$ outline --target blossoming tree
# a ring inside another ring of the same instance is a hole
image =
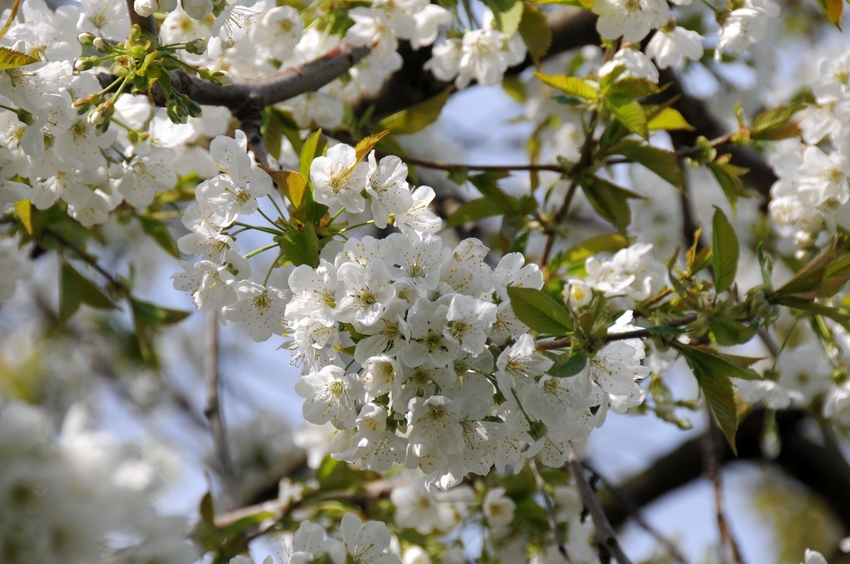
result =
[[[140,255],[146,241],[166,251],[173,284],[204,315],[207,408],[197,425],[214,440],[217,501],[207,493],[193,521],[159,517],[151,499],[159,484],[155,455],[91,428],[85,407],[37,386],[46,370],[22,362],[0,373],[0,562],[249,563],[249,543],[284,538],[286,547],[264,563],[521,562],[633,562],[615,532],[629,517],[644,525],[638,508],[705,473],[715,489],[718,541],[714,562],[744,561],[721,496],[721,467],[735,458],[769,461],[812,489],[840,523],[838,537],[806,536],[807,544],[839,562],[839,537],[850,535],[850,468],[840,448],[850,417],[850,120],[850,48],[839,34],[842,0],[694,2],[687,0],[374,0],[370,1],[162,0],[53,2],[17,0],[4,13],[0,64],[0,297],[12,325],[17,311],[41,316],[40,336],[3,327],[9,343],[58,342],[30,356],[71,362],[75,350],[95,342],[90,365],[119,382],[129,363],[158,375],[157,390],[169,389],[158,333],[178,334],[190,313],[146,297],[140,288],[157,268]],[[295,434],[264,416],[248,430],[227,432],[219,404],[218,330],[221,323],[238,324],[253,341],[280,343],[301,374],[276,385],[303,398],[303,418],[316,428]],[[459,92],[475,87],[499,87],[516,101],[524,128],[525,159],[481,165],[458,158],[431,125]],[[626,412],[687,429],[703,414],[707,428],[625,484],[613,485],[596,471],[584,447],[596,428]],[[659,549],[651,562],[684,562],[694,558],[656,531]],[[669,382],[673,373],[685,373],[695,392],[681,396]],[[820,552],[800,550],[792,562],[825,563]],[[251,478],[250,452],[261,453],[266,472]],[[793,54],[805,72],[789,72]],[[65,422],[55,436],[50,418]],[[145,403],[131,392],[121,401]]]

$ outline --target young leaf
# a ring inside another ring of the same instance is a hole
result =
[[[467,178],[478,190],[484,197],[489,199],[496,205],[506,212],[512,212],[516,210],[517,205],[517,201],[502,190],[498,185],[498,181],[509,175],[499,172],[491,172],[487,171]]]
[[[734,211],[737,206],[737,201],[739,197],[746,197],[747,194],[741,181],[739,178],[750,171],[744,168],[729,164],[729,160],[732,155],[726,154],[717,158],[714,162],[708,163],[708,167],[715,177]]]
[[[310,168],[313,161],[317,155],[317,151],[321,134],[321,128],[309,136],[302,146],[299,165],[299,171],[302,177],[306,179],[310,179]]]
[[[546,15],[539,9],[535,3],[527,0],[524,3],[524,9],[522,14],[522,18],[519,23],[518,32],[526,45],[529,53],[534,60],[538,60],[545,56],[548,52],[552,42],[552,32]]]
[[[787,307],[813,314],[829,318],[838,323],[847,330],[850,331],[850,316],[843,314],[836,310],[808,299],[790,296],[792,297],[783,297],[776,301]]]
[[[20,4],[20,0],[15,0],[11,8],[10,14],[7,20],[0,31],[0,38],[3,38],[14,23]]]
[[[450,86],[438,94],[418,104],[383,119],[375,126],[375,130],[387,130],[393,135],[417,133],[436,121],[454,88]]]
[[[32,220],[32,206],[29,198],[24,200],[21,200],[15,203],[14,208],[17,215],[29,235],[32,235],[33,231]]]
[[[355,145],[356,157],[356,161],[358,162],[366,156],[383,137],[390,133],[387,129],[378,133],[369,136],[363,139]]]
[[[130,299],[134,316],[137,320],[149,325],[168,325],[175,324],[183,320],[189,316],[192,312],[171,309],[135,299]]]
[[[306,180],[299,172],[288,170],[273,170],[262,167],[269,175],[272,179],[283,191],[285,195],[292,203],[297,208],[301,207],[301,203],[306,189]]]
[[[832,297],[842,289],[850,279],[850,254],[843,257],[830,263],[825,272],[824,278],[818,288],[817,293],[818,297]]]
[[[840,22],[843,11],[843,0],[818,0],[818,4],[829,21],[834,24],[840,29]]]
[[[94,308],[104,310],[117,309],[116,304],[108,297],[92,282],[82,275],[68,263],[62,263],[60,275],[60,301],[59,322],[62,323],[71,317],[79,308],[81,304],[86,304]]]
[[[781,106],[763,111],[754,118],[752,126],[750,128],[750,136],[753,139],[764,140],[779,140],[800,135],[801,131],[797,124],[788,122],[795,113],[803,109],[804,105],[796,105],[794,106]]]
[[[144,231],[167,253],[172,256],[179,259],[181,255],[176,243],[170,233],[166,223],[148,217],[138,216],[140,222]]]
[[[537,332],[552,335],[560,336],[568,334],[572,327],[572,320],[564,305],[543,292],[532,288],[508,286],[508,294],[511,301],[511,306],[518,319]]]
[[[789,297],[812,299],[818,296],[818,290],[827,274],[828,268],[835,254],[836,242],[834,238],[830,244],[817,256],[799,270],[784,284],[774,292],[767,297],[771,301],[779,301]]]
[[[448,219],[444,228],[452,228],[467,222],[505,214],[505,210],[488,198],[479,198],[467,202],[460,206]]]
[[[711,410],[715,417],[721,430],[732,448],[733,452],[737,455],[735,440],[738,425],[737,410],[734,393],[729,375],[721,371],[712,363],[705,363],[699,355],[693,354],[691,347],[683,347],[683,353],[692,369],[694,374]]]
[[[631,221],[631,212],[627,199],[632,198],[641,198],[640,195],[618,186],[608,181],[592,175],[581,176],[580,183],[586,196],[596,211],[604,218],[609,221],[624,234]]]
[[[501,23],[500,31],[510,36],[517,32],[524,12],[524,3],[519,0],[513,2],[509,9],[503,11],[498,15]]]
[[[662,109],[654,115],[648,116],[647,128],[651,131],[660,130],[670,131],[677,130],[690,130],[695,129],[685,119],[679,111],[669,107]]]
[[[601,234],[589,238],[563,252],[561,256],[561,262],[565,264],[570,264],[583,261],[587,258],[601,252],[614,252],[629,246],[631,239],[620,234]]]
[[[4,46],[0,46],[0,71],[16,68],[37,62],[39,60],[29,55]]]
[[[723,211],[716,207],[712,227],[713,253],[714,280],[716,293],[720,293],[729,288],[735,280],[740,251],[739,242],[734,229]]]
[[[287,231],[286,235],[281,239],[280,244],[282,250],[286,258],[296,266],[305,264],[315,268],[319,265],[319,244],[313,223],[309,221],[303,224],[301,229],[294,229]]]
[[[536,77],[549,86],[561,90],[567,94],[573,96],[587,100],[594,100],[598,99],[599,93],[599,88],[596,84],[577,77],[562,75],[546,75],[539,73],[535,73]]]
[[[684,183],[684,175],[680,166],[678,158],[675,153],[648,145],[641,144],[632,140],[625,140],[614,147],[611,151],[642,165],[682,191]]]
[[[555,363],[547,373],[555,377],[569,377],[577,375],[585,368],[588,360],[586,354],[580,350],[576,350],[569,354],[565,354],[558,357]]]
[[[612,99],[607,99],[605,104],[613,116],[630,131],[645,139],[648,139],[648,122],[646,114],[643,108],[637,101],[633,100],[624,101]]]
[[[716,343],[721,346],[731,346],[748,342],[756,333],[757,331],[738,322],[727,318],[717,317],[712,322],[710,331],[711,335]]]

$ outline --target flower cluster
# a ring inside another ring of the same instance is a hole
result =
[[[33,407],[16,403],[0,405],[0,551],[6,564],[20,564],[36,562],[77,564],[105,561],[120,563],[157,561],[169,564],[188,564],[198,557],[183,535],[189,525],[181,518],[159,516],[147,498],[157,488],[155,468],[106,436],[86,429],[84,409],[77,404],[67,415],[60,438],[55,442],[47,414]]]
[[[362,212],[368,196],[377,226],[391,221],[402,231],[380,240],[369,237],[347,240],[335,254],[326,249],[319,267],[297,266],[288,279],[293,299],[286,305],[284,320],[304,369],[295,391],[305,399],[304,418],[316,424],[330,422],[341,431],[331,445],[335,457],[383,472],[396,462],[422,471],[447,488],[469,473],[486,474],[494,464],[499,470],[542,451],[544,463],[560,466],[570,453],[569,441],[584,438],[604,420],[609,405],[618,412],[640,404],[644,394],[634,380],[648,373],[640,364],[645,352],[639,340],[626,340],[608,344],[575,378],[560,378],[545,374],[554,362],[536,350],[534,339],[512,310],[507,288],[511,286],[541,289],[544,280],[537,265],[525,265],[521,253],[506,254],[493,269],[485,260],[490,250],[476,239],[466,239],[453,249],[445,247],[437,232],[441,222],[426,207],[434,193],[426,186],[409,191],[406,166],[393,156],[358,164],[352,146],[337,145],[312,162],[311,175],[317,202]],[[639,292],[649,292],[658,277],[636,265],[648,248],[638,248],[612,266],[600,267],[594,287],[605,288],[611,295],[624,293],[635,282]],[[628,330],[631,314],[623,316],[611,331]],[[342,356],[354,357],[348,364]]]
[[[777,145],[777,151],[772,157],[771,163],[779,179],[773,186],[771,192],[770,212],[781,233],[786,236],[793,236],[798,247],[807,248],[816,242],[818,234],[824,231],[834,232],[837,226],[850,229],[850,154],[850,93],[846,77],[850,71],[850,47],[840,57],[823,59],[819,62],[820,76],[811,87],[818,104],[801,120],[802,140],[787,140]],[[821,144],[827,140],[832,150],[826,152]]]

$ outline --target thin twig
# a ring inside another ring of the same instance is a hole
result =
[[[720,432],[711,410],[707,409],[709,424],[709,430],[703,437],[703,469],[713,486],[716,514],[721,543],[721,552],[728,550],[730,564],[744,564],[737,545],[726,517],[725,508],[722,492],[722,485],[720,472],[718,468],[720,457],[716,435]]]
[[[612,333],[607,335],[605,341],[609,342],[639,338],[650,338],[653,334],[653,328],[646,328],[637,330],[618,333]],[[567,339],[565,340],[544,341],[535,343],[537,350],[547,350],[567,348],[571,347],[571,341]],[[690,314],[671,321],[667,326],[675,328],[687,325],[696,320],[698,316],[697,314]]]
[[[687,564],[687,560],[675,544],[669,539],[664,536],[656,529],[643,519],[639,505],[634,500],[629,493],[618,487],[613,484],[603,476],[587,461],[583,461],[583,466],[595,476],[611,494],[626,510],[638,525],[655,538],[673,558],[682,564]]]
[[[631,564],[630,560],[621,548],[615,533],[601,505],[597,496],[584,475],[584,468],[579,460],[571,456],[568,466],[576,482],[584,507],[589,511],[594,523],[596,531],[596,542],[600,551],[600,559],[604,562],[612,557],[620,564]]]
[[[567,564],[571,562],[567,549],[559,528],[556,518],[552,501],[545,489],[545,482],[539,470],[536,457],[532,457],[529,461],[529,467],[533,474],[538,488],[543,498],[547,514],[549,525],[552,530],[555,541],[559,551]]]
[[[226,503],[228,510],[234,510],[240,506],[240,496],[229,450],[225,426],[222,415],[219,394],[220,377],[219,368],[219,328],[218,315],[216,311],[209,311],[205,320],[205,364],[204,368],[207,396],[207,404],[205,408],[205,414],[208,420],[216,454],[219,461]]]

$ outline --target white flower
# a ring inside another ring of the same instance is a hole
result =
[[[678,26],[668,31],[662,28],[651,38],[646,48],[647,57],[654,58],[661,69],[671,67],[680,67],[685,59],[699,60],[703,54],[702,35],[694,31]]]
[[[520,391],[523,386],[534,384],[536,376],[542,375],[553,365],[553,361],[536,351],[533,337],[527,333],[522,335],[516,343],[502,351],[496,362],[498,370],[496,374],[500,388],[504,393],[508,393],[510,389],[514,388]]]
[[[638,50],[629,48],[625,48],[618,51],[610,61],[606,63],[599,69],[598,73],[600,77],[610,74],[614,69],[621,66],[625,66],[625,71],[618,76],[617,80],[622,80],[628,78],[640,78],[648,80],[653,83],[657,83],[659,78],[658,70],[647,55]]]
[[[804,564],[828,564],[826,559],[818,552],[806,548],[805,556],[805,560]]]
[[[119,190],[129,204],[138,209],[144,209],[152,202],[156,194],[173,188],[177,180],[177,176],[170,164],[174,154],[173,150],[161,148],[151,148],[149,144],[140,144],[133,147],[133,158],[128,162],[123,162],[124,174],[118,184]]]
[[[505,527],[512,524],[516,505],[512,498],[505,496],[505,488],[495,488],[488,491],[482,505],[482,511],[488,520],[488,524],[492,527]]]
[[[382,158],[378,164],[373,150],[369,156],[368,164],[369,168],[368,175],[366,179],[366,191],[372,198],[371,209],[376,227],[382,229],[386,227],[391,214],[395,216],[407,212],[410,208],[413,202],[407,181],[408,169],[399,157],[393,155]]]
[[[450,23],[452,18],[451,13],[443,7],[432,4],[428,4],[425,8],[421,10],[414,15],[415,23],[415,30],[410,38],[411,47],[415,50],[433,43],[437,37],[440,26]]]
[[[459,294],[452,298],[446,318],[449,322],[443,331],[443,336],[450,341],[456,343],[463,350],[475,355],[479,354],[484,350],[488,333],[496,319],[496,305],[490,302]]]
[[[273,334],[283,334],[283,318],[286,305],[286,297],[283,292],[272,287],[265,288],[258,284],[246,280],[236,284],[236,291],[239,301],[224,308],[221,315],[228,321],[244,324],[248,333],[254,341],[259,342],[266,341]]]
[[[662,0],[595,0],[591,10],[600,16],[597,22],[597,29],[602,36],[608,39],[616,39],[622,36],[625,40],[633,43],[639,42],[654,28],[659,28],[669,21],[671,14],[666,1]]]
[[[383,313],[385,308],[395,296],[395,288],[389,283],[390,277],[386,266],[382,261],[376,260],[364,267],[356,263],[345,263],[339,268],[338,273],[339,280],[343,288],[339,294],[338,305],[334,313],[336,319],[345,322],[355,322],[367,326],[374,325]]]
[[[417,545],[412,545],[406,548],[402,556],[402,560],[403,564],[431,564],[431,559],[426,550]]]
[[[301,37],[304,27],[304,23],[296,9],[291,6],[279,6],[267,11],[260,22],[250,28],[252,41],[259,51],[269,58],[273,58],[282,62],[287,60],[293,55],[294,49]]]
[[[719,61],[722,57],[722,52],[727,48],[739,54],[743,53],[753,44],[763,39],[767,32],[767,24],[768,18],[776,18],[780,12],[779,7],[769,0],[748,0],[743,7],[735,10],[726,15],[721,28],[715,52],[715,59]]]
[[[437,233],[442,227],[442,220],[433,212],[428,207],[435,196],[435,192],[431,187],[425,186],[419,186],[412,194],[412,203],[410,209],[396,216],[395,221],[395,225],[406,235],[411,238],[421,238],[426,233]]]
[[[460,63],[463,51],[463,42],[459,39],[447,39],[434,47],[432,50],[432,58],[427,61],[423,68],[426,70],[430,70],[436,79],[447,82],[454,79],[458,74],[460,67]]]
[[[319,425],[329,421],[339,429],[349,429],[354,427],[357,418],[356,403],[363,400],[362,385],[353,375],[346,375],[342,368],[335,366],[326,366],[316,373],[301,376],[295,386],[295,390],[298,395],[307,399],[303,406],[303,415],[307,421]]]
[[[306,564],[320,558],[323,554],[327,554],[334,564],[345,564],[345,547],[340,541],[333,539],[325,539],[325,530],[320,526],[305,520],[300,525],[293,538],[292,545],[293,553],[290,557],[288,564]]]
[[[450,523],[444,511],[424,485],[424,481],[415,479],[411,483],[394,488],[389,496],[395,507],[395,518],[398,526],[406,528],[412,528],[421,534],[428,535],[436,531],[445,530]]]
[[[770,380],[758,380],[754,381],[742,380],[736,380],[735,385],[741,398],[749,404],[763,404],[767,409],[776,410],[784,409],[788,407],[792,404],[803,404],[803,394],[795,390],[785,389],[775,382]]]
[[[508,36],[500,31],[479,29],[468,32],[464,34],[458,73],[455,83],[458,89],[462,89],[467,87],[474,78],[481,86],[491,86],[500,82],[508,65],[503,52]]]
[[[401,564],[399,557],[387,552],[391,541],[391,534],[385,523],[374,521],[368,521],[364,525],[357,516],[348,512],[342,519],[340,528],[348,555],[348,561],[357,564]]]
[[[590,359],[586,369],[591,377],[607,394],[613,411],[621,414],[629,408],[641,405],[645,396],[645,391],[635,382],[649,375],[649,369],[640,364],[645,355],[644,345],[640,339],[628,339],[610,342],[594,358]],[[609,330],[609,335],[639,329],[631,324],[632,312],[627,310]]]
[[[314,188],[316,200],[329,206],[342,205],[349,213],[361,213],[365,208],[365,200],[360,193],[365,189],[368,172],[368,165],[357,162],[356,153],[354,148],[344,144],[338,144],[328,150],[326,157],[317,157],[311,164],[310,173]]]

